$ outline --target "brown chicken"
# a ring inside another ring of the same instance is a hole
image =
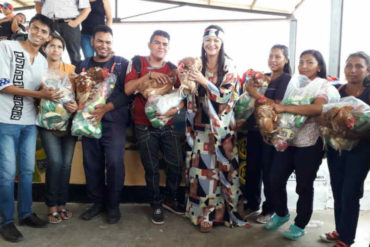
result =
[[[334,149],[341,151],[345,147],[347,147],[349,143],[347,139],[344,137],[348,130],[349,130],[354,126],[355,120],[351,112],[354,108],[351,106],[347,106],[343,107],[334,107],[329,110],[323,114],[323,120],[325,124],[320,126],[320,130],[323,137],[325,141],[329,139],[330,142]]]
[[[255,112],[255,116],[257,125],[262,136],[264,141],[268,144],[272,144],[271,141],[273,135],[277,130],[278,126],[279,114],[274,110],[273,105],[269,103],[264,103],[266,104],[259,105],[256,107]]]
[[[267,88],[271,81],[271,77],[258,71],[248,70],[247,72],[249,77],[247,82],[243,84],[243,92],[247,91],[246,90],[247,84],[252,85],[257,88]]]
[[[82,72],[75,77],[74,79],[76,87],[77,95],[77,101],[79,105],[83,105],[87,102],[91,95],[89,94],[93,93],[93,89],[95,85],[102,82],[106,78],[110,75],[109,74],[107,70],[102,68],[96,67],[93,67],[86,71],[88,72]]]
[[[155,80],[153,79],[145,81],[141,86],[139,90],[142,95],[146,98],[147,98],[151,95],[163,95],[169,93],[172,89],[174,84],[175,84],[177,76],[176,75],[177,72],[178,71],[174,70],[170,72],[169,77],[171,82],[165,84],[159,83]]]
[[[189,76],[192,71],[201,71],[202,69],[202,61],[199,57],[193,58],[195,57],[186,57],[179,62],[178,66],[179,70],[179,74],[181,85],[181,89],[186,93],[196,94],[197,92],[197,86],[195,82],[191,80],[189,80]]]

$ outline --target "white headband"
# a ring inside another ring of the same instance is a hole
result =
[[[223,31],[213,28],[209,28],[211,29],[206,29],[203,36],[203,40],[204,40],[208,37],[212,37],[211,36],[219,38],[222,42],[223,41],[223,37],[224,35]]]

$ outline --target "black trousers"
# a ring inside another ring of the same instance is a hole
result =
[[[334,211],[336,228],[342,241],[349,245],[354,243],[359,215],[360,207],[360,200],[363,196],[364,190],[364,183],[367,175],[370,169],[370,156],[369,151],[370,145],[370,141],[366,141],[362,140],[355,148],[350,151],[342,151],[341,155],[330,147],[327,153],[329,170],[334,200]]]
[[[271,174],[271,186],[273,203],[276,214],[281,217],[285,216],[289,213],[287,205],[287,194],[286,187],[289,176],[295,171],[296,177],[296,192],[299,196],[297,203],[297,215],[295,219],[295,225],[303,229],[308,223],[311,217],[313,210],[313,204],[314,190],[313,186],[315,178],[323,157],[323,145],[320,137],[314,146],[306,147],[289,147],[283,152],[276,152],[272,163]]]
[[[55,21],[54,23],[54,27],[56,31],[58,31],[61,36],[62,36],[66,43],[66,47],[72,64],[76,66],[81,62],[81,58],[80,51],[81,47],[80,43],[81,41],[81,37],[80,26],[73,28],[69,26],[67,22],[59,21]]]
[[[244,195],[247,200],[246,208],[253,210],[259,210],[261,201],[261,193],[262,181],[264,186],[264,194],[266,199],[263,203],[262,208],[262,214],[271,214],[274,212],[272,202],[271,192],[270,177],[270,171],[274,153],[276,152],[273,146],[268,145],[264,143],[262,137],[258,131],[249,131],[247,135],[247,160]]]
[[[167,193],[169,197],[176,198],[179,185],[180,185],[182,177],[183,165],[183,159],[179,136],[175,131],[173,125],[164,127],[160,129],[142,125],[135,125],[135,132],[139,148],[141,160],[145,170],[145,176],[149,199],[153,207],[160,205],[163,200],[163,198],[160,193],[160,187],[159,183],[160,179],[159,168],[160,150],[163,154],[163,158],[167,166],[167,179],[166,183],[167,187]]]
[[[121,192],[124,184],[124,153],[126,133],[126,129],[124,124],[120,124],[107,122],[102,122],[103,130],[103,136],[99,139],[84,137],[82,138],[83,156],[83,163],[85,172],[88,197],[95,203],[101,203],[106,205],[108,209],[116,209],[119,205]]]

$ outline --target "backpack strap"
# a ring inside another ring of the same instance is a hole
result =
[[[139,79],[141,76],[141,70],[142,66],[140,56],[137,55],[132,58],[132,63],[137,73]],[[177,69],[177,66],[170,62],[167,62],[171,70]]]
[[[167,62],[171,70],[173,70],[177,69],[177,66],[172,63],[168,61],[169,62]]]
[[[91,57],[88,57],[88,58],[82,61],[80,67],[81,65],[81,72],[85,72],[87,71],[87,67],[91,59]]]
[[[132,58],[132,63],[137,73],[139,79],[141,76],[141,69],[142,65],[141,63],[140,56],[137,55]]]

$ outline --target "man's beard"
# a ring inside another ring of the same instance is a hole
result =
[[[101,59],[104,59],[109,57],[110,55],[110,53],[109,53],[106,55],[97,54],[97,57]]]

